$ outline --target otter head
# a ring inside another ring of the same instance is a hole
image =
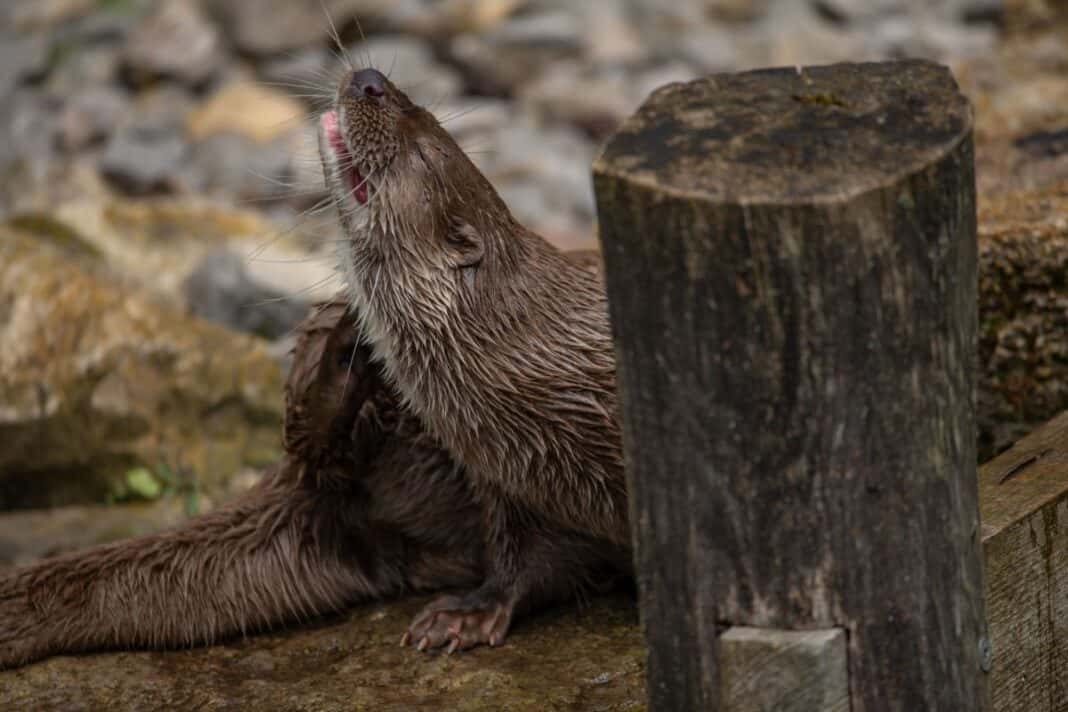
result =
[[[375,318],[373,290],[394,289],[393,297],[418,295],[415,311],[405,314],[426,325],[432,321],[439,323],[461,293],[476,291],[478,266],[509,249],[499,243],[501,235],[514,234],[517,226],[496,192],[430,111],[414,103],[377,70],[364,69],[347,73],[340,83],[333,106],[320,117],[319,132],[325,179],[338,208],[347,239],[342,241],[341,263],[363,317]]]
[[[370,186],[381,182],[382,175],[399,152],[409,149],[420,124],[428,121],[421,111],[381,73],[372,68],[347,73],[338,90],[334,108],[324,113],[320,122],[323,158],[328,180],[337,183],[357,205],[366,205],[370,195]]]

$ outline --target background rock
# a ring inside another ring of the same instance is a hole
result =
[[[1065,409],[1068,399],[1068,180],[1043,189],[1010,193],[988,201],[983,207],[980,235],[980,416],[981,453],[988,455],[1001,451]]]
[[[53,241],[51,246],[25,232],[4,228],[0,235],[0,336],[0,440],[0,509],[100,501],[114,493],[132,467],[143,467],[156,472],[184,473],[206,485],[224,480],[245,465],[264,466],[280,455],[281,379],[278,367],[257,342],[154,304],[97,270],[83,269],[66,256],[76,251],[76,262],[102,261],[82,244]]]
[[[136,82],[146,82],[158,77],[170,77],[191,85],[197,85],[211,78],[221,70],[226,59],[220,32],[204,14],[195,0],[165,0],[136,26],[128,38],[124,50],[124,62],[128,75]]]

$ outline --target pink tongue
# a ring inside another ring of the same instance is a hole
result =
[[[321,118],[321,124],[333,149],[337,155],[339,162],[351,181],[353,195],[359,204],[366,204],[368,199],[367,183],[357,168],[351,165],[352,158],[341,135],[337,120],[337,115],[335,111],[326,111]]]

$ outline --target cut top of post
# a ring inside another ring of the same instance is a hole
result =
[[[593,167],[597,174],[614,174],[670,194],[750,204],[788,204],[844,200],[893,182],[930,164],[955,147],[972,128],[971,110],[948,69],[924,60],[907,60],[872,64],[843,64],[806,68],[779,68],[707,77],[687,83],[671,84],[656,90],[608,142]]]

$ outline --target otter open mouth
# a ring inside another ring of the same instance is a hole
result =
[[[324,113],[320,120],[322,129],[335,155],[337,167],[357,203],[364,206],[368,200],[368,192],[367,181],[362,175],[340,131],[337,112],[333,109]]]

